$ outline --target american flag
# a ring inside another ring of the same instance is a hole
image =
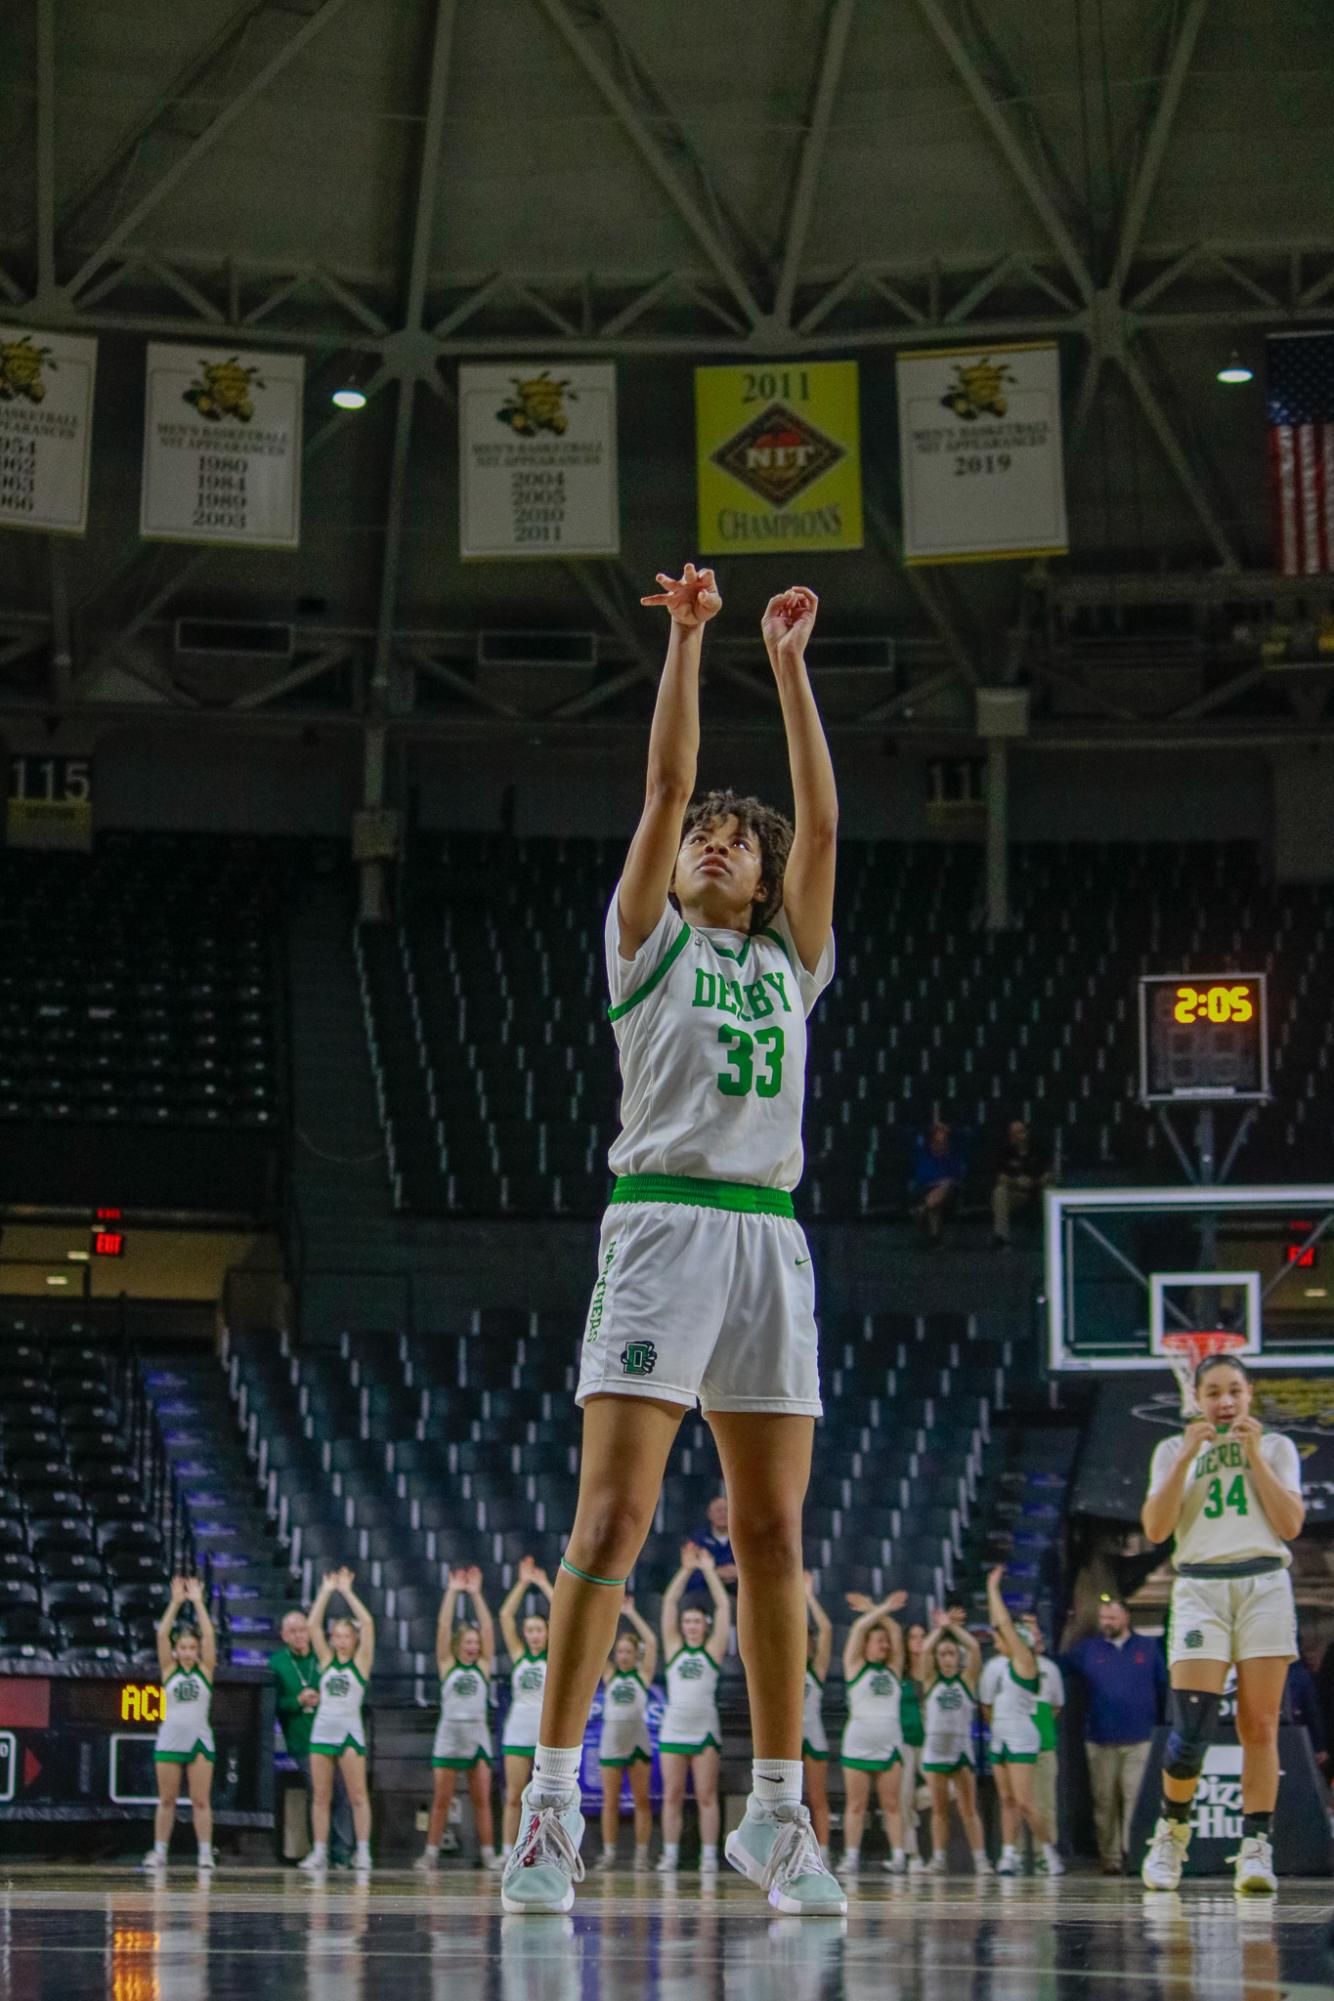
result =
[[[1278,533],[1277,566],[1286,575],[1316,574],[1334,569],[1334,332],[1271,336],[1267,342],[1267,379],[1271,476]]]

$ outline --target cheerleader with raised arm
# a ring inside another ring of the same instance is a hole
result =
[[[371,1868],[370,1834],[371,1814],[367,1774],[367,1741],[363,1707],[375,1652],[375,1626],[370,1612],[354,1591],[354,1573],[346,1567],[325,1575],[309,1616],[311,1642],[319,1667],[319,1704],[313,1721],[310,1746],[313,1848],[301,1866],[316,1874],[326,1869],[335,1767],[342,1773],[352,1811],[356,1840],[354,1867],[363,1874]],[[326,1633],[325,1614],[335,1591],[343,1597],[351,1613],[331,1619]]]
[[[494,1845],[492,1790],[493,1753],[488,1707],[495,1652],[494,1623],[482,1593],[482,1574],[477,1567],[451,1569],[438,1620],[436,1650],[441,1687],[440,1718],[433,1747],[433,1796],[425,1848],[417,1867],[432,1870],[437,1866],[440,1846],[459,1776],[463,1775],[470,1796],[482,1865],[490,1870],[501,1866]],[[464,1597],[470,1598],[476,1623],[454,1626],[458,1605]]]
[[[931,1802],[932,1853],[928,1868],[931,1874],[946,1874],[952,1795],[972,1853],[975,1874],[985,1877],[994,1873],[985,1850],[985,1838],[977,1806],[976,1762],[973,1741],[981,1651],[970,1632],[948,1626],[944,1612],[937,1610],[923,1649],[924,1683],[922,1769],[926,1773]]]
[[[815,1596],[811,1572],[805,1572],[804,1580],[810,1625],[804,1700],[802,1751],[805,1795],[812,1824],[826,1867],[830,1861],[830,1819],[827,1781],[829,1746],[822,1715],[822,1700],[832,1656],[833,1627],[830,1619]]]
[[[901,1808],[902,1743],[900,1704],[904,1649],[902,1630],[891,1615],[905,1604],[907,1593],[899,1589],[877,1605],[862,1593],[847,1593],[847,1602],[858,1615],[845,1642],[843,1664],[848,1710],[840,1751],[845,1793],[844,1851],[838,1874],[853,1877],[859,1873],[861,1843],[873,1781],[892,1850],[890,1858],[895,1873],[907,1873],[907,1858],[903,1843]]]
[[[538,1741],[548,1661],[548,1620],[543,1613],[529,1613],[523,1617],[521,1632],[516,1616],[527,1593],[535,1589],[550,1603],[553,1587],[547,1575],[529,1554],[521,1559],[515,1581],[499,1608],[501,1632],[511,1664],[511,1700],[502,1731],[505,1783],[504,1842],[507,1853],[512,1847],[519,1828],[521,1796],[531,1774]]]
[[[214,1870],[211,1797],[215,1744],[210,1719],[211,1700],[216,1661],[216,1635],[198,1578],[173,1577],[169,1602],[156,1630],[158,1662],[162,1679],[162,1718],[155,1741],[154,1761],[158,1795],[154,1845],[143,1866],[156,1869],[165,1868],[182,1780],[186,1779],[198,1849],[198,1867],[205,1872]],[[195,1625],[177,1625],[178,1617],[186,1604],[193,1606]]]
[[[647,1717],[648,1694],[657,1667],[658,1647],[655,1635],[628,1595],[623,1601],[622,1614],[633,1630],[619,1633],[602,1679],[604,1703],[599,1748],[603,1795],[602,1802],[603,1849],[599,1866],[605,1870],[614,1866],[619,1828],[622,1773],[628,1778],[634,1813],[635,1871],[648,1870],[653,1811],[650,1802],[651,1753]]]
[[[663,1788],[662,1826],[663,1844],[658,1873],[671,1874],[677,1870],[687,1777],[693,1778],[700,1829],[700,1874],[717,1874],[721,1811],[718,1796],[721,1738],[716,1689],[730,1634],[731,1606],[710,1554],[692,1543],[681,1551],[681,1565],[669,1585],[662,1604],[662,1636],[668,1700],[662,1722],[659,1749]],[[678,1610],[687,1580],[696,1569],[704,1575],[714,1609],[712,1619],[696,1607]]]

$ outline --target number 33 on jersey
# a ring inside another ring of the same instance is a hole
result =
[[[697,1177],[792,1191],[801,1177],[807,1017],[834,972],[832,938],[813,974],[801,965],[784,912],[757,934],[698,929],[685,922],[670,904],[633,960],[620,957],[617,904],[613,897],[607,920],[606,951],[611,1000],[608,1012],[617,1038],[623,1080],[622,1127],[608,1161],[617,1176],[650,1174]]]

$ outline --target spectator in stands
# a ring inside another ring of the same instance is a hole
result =
[[[270,1655],[269,1665],[275,1688],[276,1711],[288,1754],[301,1772],[306,1796],[308,1824],[311,1800],[310,1742],[314,1716],[319,1704],[319,1669],[311,1644],[306,1612],[296,1607],[284,1616],[280,1629],[281,1647]],[[333,1791],[330,1848],[331,1857],[335,1864],[350,1858],[356,1845],[351,1809],[341,1771],[336,1771]]]
[[[955,1142],[950,1126],[938,1119],[915,1142],[910,1193],[911,1214],[922,1224],[931,1247],[938,1247],[942,1239],[945,1220],[956,1204],[966,1169],[966,1162],[961,1147]]]
[[[1130,1828],[1153,1734],[1162,1716],[1168,1680],[1161,1641],[1133,1632],[1129,1611],[1121,1601],[1107,1600],[1099,1607],[1099,1631],[1080,1640],[1062,1657],[1061,1666],[1080,1675],[1087,1689],[1086,1748],[1102,1873],[1120,1876],[1129,1842]]]
[[[735,1588],[738,1573],[730,1540],[728,1503],[725,1491],[721,1491],[709,1503],[706,1511],[707,1525],[694,1533],[690,1539],[695,1546],[706,1551],[713,1560],[714,1572],[721,1583],[730,1588]],[[687,1582],[687,1591],[708,1589],[704,1572],[696,1571]]]
[[[1000,1248],[1009,1248],[1013,1219],[1019,1214],[1038,1211],[1042,1191],[1051,1179],[1048,1163],[1034,1143],[1027,1122],[1015,1118],[1008,1125],[1005,1140],[997,1160],[996,1178],[992,1191],[993,1242]]]

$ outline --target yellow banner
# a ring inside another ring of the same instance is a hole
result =
[[[855,361],[697,368],[695,374],[699,530],[699,551],[712,555],[755,554],[794,550],[859,549],[863,544],[858,367]]]

